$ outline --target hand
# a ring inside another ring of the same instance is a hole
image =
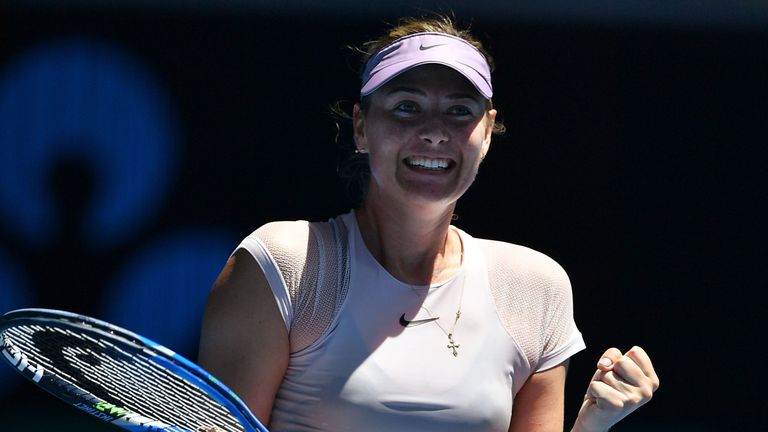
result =
[[[574,432],[603,432],[651,399],[653,394],[659,388],[659,379],[655,372],[650,358],[642,348],[635,346],[623,355],[617,348],[611,348],[605,352],[598,363],[598,368],[590,383],[573,429]]]

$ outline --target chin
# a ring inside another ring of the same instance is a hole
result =
[[[444,188],[438,188],[421,185],[418,186],[410,185],[403,188],[409,201],[415,204],[425,206],[449,206],[455,204],[458,199],[462,196],[465,190],[460,192],[453,189],[447,190]]]

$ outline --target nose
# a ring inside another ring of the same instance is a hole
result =
[[[439,119],[428,119],[420,131],[420,138],[426,142],[434,145],[441,144],[448,141],[450,137],[446,127]]]

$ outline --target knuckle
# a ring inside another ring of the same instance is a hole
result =
[[[620,411],[626,409],[628,405],[631,405],[631,400],[630,400],[626,398],[621,398],[623,399],[618,400],[616,404],[615,405],[616,410]]]
[[[644,399],[649,400],[652,398],[654,391],[654,389],[653,388],[649,388],[645,387],[647,388],[643,388],[641,394]]]
[[[653,393],[658,389],[658,380],[649,380],[649,381],[645,383],[641,387],[641,389],[644,395],[648,398],[652,397]]]
[[[651,397],[645,397],[645,395],[641,394],[636,394],[629,398],[629,405],[634,406],[638,406],[643,404],[648,401]]]
[[[605,400],[604,408],[609,411],[614,411],[616,412],[624,410],[626,403],[625,401],[619,398]]]

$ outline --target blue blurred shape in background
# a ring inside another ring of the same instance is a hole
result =
[[[5,67],[0,78],[0,220],[25,242],[40,246],[58,229],[49,177],[53,164],[62,159],[84,160],[96,180],[92,198],[81,222],[85,240],[90,246],[99,248],[114,245],[136,234],[166,196],[173,179],[178,160],[177,137],[177,120],[163,88],[143,64],[111,43],[83,38],[70,38],[50,41],[25,52]]]
[[[165,235],[151,243],[127,262],[118,273],[113,283],[108,286],[103,297],[102,317],[106,320],[147,337],[193,359],[196,355],[197,341],[202,314],[209,290],[237,242],[234,236],[225,232],[212,230],[198,231],[189,230]]]

